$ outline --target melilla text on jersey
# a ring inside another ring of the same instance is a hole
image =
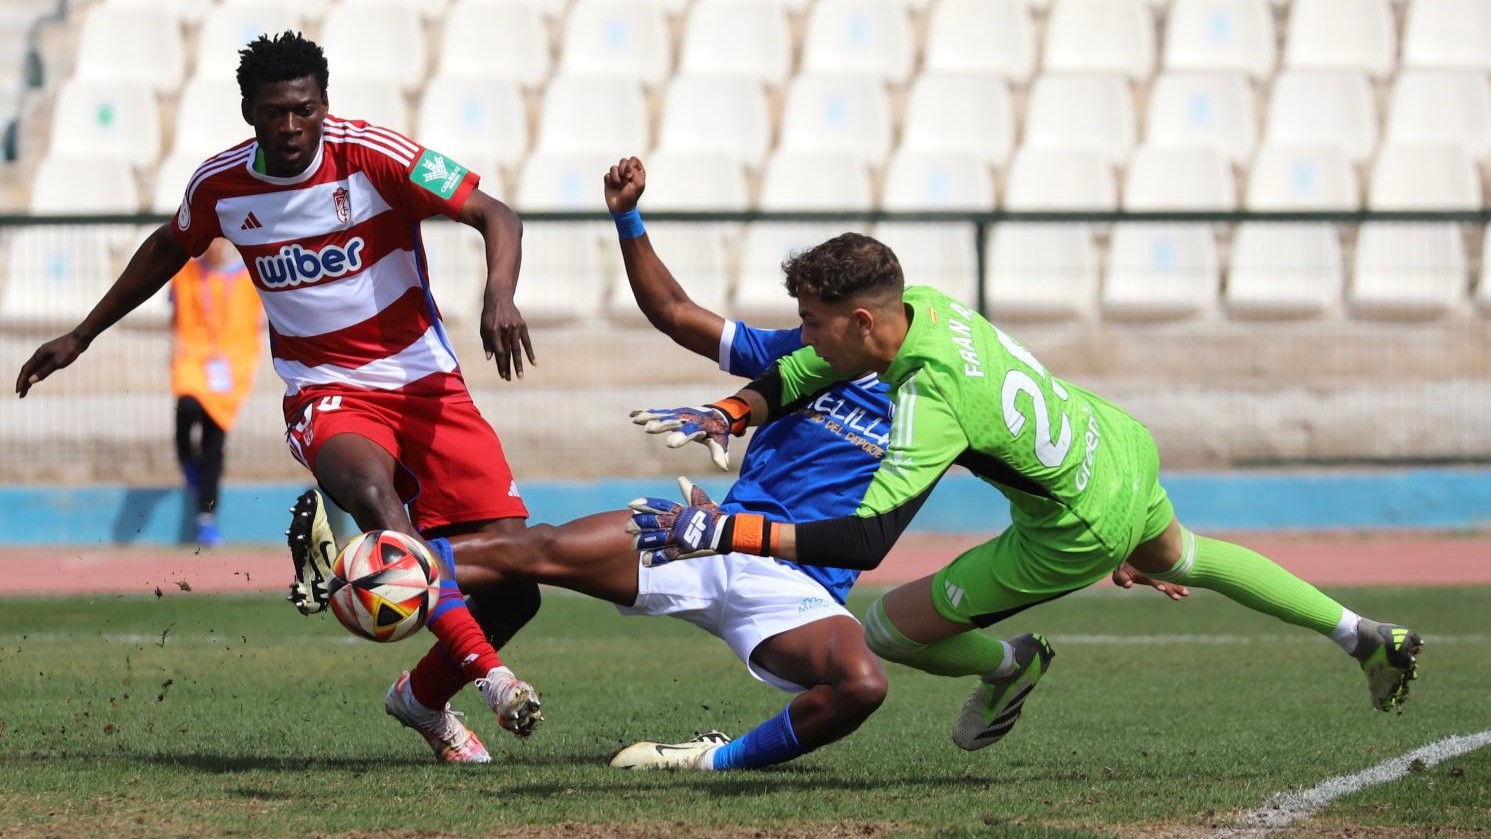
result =
[[[803,411],[810,420],[877,459],[883,458],[889,438],[887,423],[882,419],[829,391],[817,396]]]

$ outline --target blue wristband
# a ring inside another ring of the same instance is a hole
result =
[[[638,209],[634,208],[624,213],[611,213],[621,240],[630,240],[638,238],[645,234],[645,230],[641,216]]]

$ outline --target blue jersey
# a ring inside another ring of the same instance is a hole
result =
[[[742,462],[740,475],[721,505],[726,512],[752,511],[794,523],[853,515],[867,490],[888,444],[890,405],[887,386],[872,373],[858,379],[837,383],[789,413],[756,430]],[[764,330],[728,321],[721,337],[720,364],[725,372],[753,379],[763,374],[779,359],[803,347],[800,329]],[[797,568],[823,585],[842,604],[860,572],[851,570],[803,565],[777,560]]]

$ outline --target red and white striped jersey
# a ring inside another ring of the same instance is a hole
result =
[[[391,130],[328,116],[315,158],[301,175],[279,179],[253,171],[257,143],[251,140],[206,160],[193,175],[171,230],[186,252],[199,256],[214,237],[226,237],[238,247],[262,300],[269,325],[274,368],[286,383],[286,411],[319,388],[383,390],[435,395],[466,390],[430,289],[418,222],[437,213],[454,218],[479,181],[477,174]]]

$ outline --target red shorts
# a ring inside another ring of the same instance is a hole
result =
[[[504,518],[529,517],[496,434],[481,415],[467,393],[418,396],[398,392],[320,388],[288,410],[287,441],[292,454],[314,474],[317,453],[329,438],[347,432],[365,437],[389,452],[402,468],[395,474],[395,488],[410,507],[413,525],[422,531],[447,525]]]

